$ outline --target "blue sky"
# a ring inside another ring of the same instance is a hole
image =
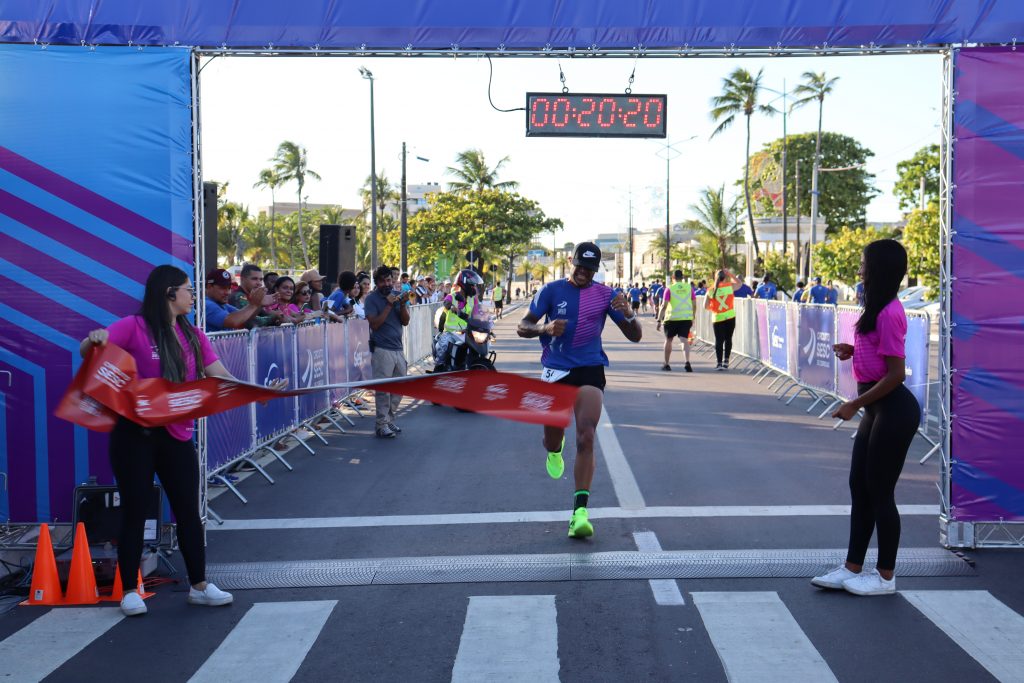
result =
[[[408,182],[447,181],[444,171],[461,149],[480,148],[492,164],[509,155],[502,178],[519,180],[521,193],[539,202],[548,215],[561,218],[566,225],[557,242],[582,240],[603,232],[614,232],[628,224],[628,198],[632,187],[634,225],[641,229],[664,226],[665,162],[657,156],[662,140],[525,138],[524,112],[499,113],[487,103],[488,63],[484,58],[264,58],[220,57],[204,68],[201,76],[204,179],[230,182],[228,198],[256,207],[270,205],[269,193],[251,189],[259,170],[266,167],[279,142],[288,139],[308,147],[310,167],[324,178],[305,187],[310,202],[338,203],[347,208],[359,207],[358,189],[369,172],[369,85],[357,70],[364,65],[375,74],[376,168],[394,182],[399,181],[401,141],[409,144]],[[896,221],[901,215],[892,192],[897,163],[912,156],[919,147],[938,142],[942,60],[938,55],[746,59],[721,58],[615,59],[509,58],[494,60],[493,101],[499,108],[523,107],[526,91],[560,91],[559,65],[571,92],[623,92],[635,66],[634,93],[668,93],[668,131],[672,142],[698,136],[677,146],[683,154],[671,163],[671,221],[685,220],[702,187],[725,184],[728,192],[742,175],[745,136],[742,121],[711,141],[710,100],[720,90],[722,78],[735,68],[764,69],[764,85],[778,90],[794,88],[804,71],[822,71],[839,78],[834,94],[825,101],[824,129],[852,136],[875,153],[868,167],[882,193],[868,207],[868,221]],[[782,134],[782,117],[754,117],[751,150]],[[789,116],[790,134],[816,129],[817,108],[810,104]],[[295,185],[280,190],[278,201],[295,201]]]

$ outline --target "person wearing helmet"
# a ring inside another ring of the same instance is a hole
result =
[[[583,242],[576,247],[572,262],[573,270],[568,278],[547,283],[534,298],[517,331],[521,338],[541,337],[543,380],[580,387],[574,407],[576,428],[575,491],[568,535],[573,538],[585,538],[593,535],[593,527],[588,518],[587,507],[595,468],[594,443],[596,428],[601,416],[605,383],[604,367],[608,365],[608,359],[602,348],[601,335],[607,318],[611,318],[630,342],[638,343],[642,337],[642,328],[625,297],[593,279],[601,264],[601,250],[593,242]],[[553,479],[560,479],[564,471],[564,429],[545,426],[543,440],[547,454],[547,472]]]
[[[456,277],[451,294],[445,297],[443,303],[444,310],[442,322],[442,333],[435,342],[435,372],[442,370],[449,349],[456,336],[466,330],[469,320],[481,310],[479,294],[484,283],[480,275],[471,269],[463,269]]]

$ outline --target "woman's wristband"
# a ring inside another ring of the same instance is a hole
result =
[[[628,318],[624,318],[624,321],[628,323],[632,323],[633,322],[637,319],[637,314],[636,316],[635,312],[633,316]]]

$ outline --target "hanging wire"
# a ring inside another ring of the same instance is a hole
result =
[[[522,107],[510,109],[502,109],[497,107],[494,103],[491,94],[491,88],[493,77],[493,64],[490,56],[487,54],[487,58],[489,66],[489,74],[487,94],[490,105],[497,111],[504,113],[519,111],[525,111],[525,107]]]
[[[628,84],[624,93],[628,95],[632,93],[632,84],[634,83],[635,73],[638,57],[634,61],[633,69],[628,79]]]
[[[569,90],[566,84],[566,79],[559,60],[557,61],[559,70],[560,80],[562,84],[562,94],[568,94]]]

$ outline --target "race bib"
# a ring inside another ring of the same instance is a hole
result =
[[[565,370],[561,370],[545,367],[542,372],[541,378],[543,382],[554,383],[569,375],[571,371]]]

